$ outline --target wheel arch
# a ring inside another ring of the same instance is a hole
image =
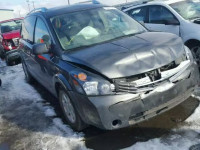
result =
[[[196,39],[190,39],[188,40],[184,43],[187,47],[192,48],[193,45],[195,44],[199,44],[200,46],[200,41]]]
[[[54,79],[54,86],[56,94],[57,98],[58,96],[60,87],[61,88],[62,88],[66,90],[67,91],[71,91],[72,89],[68,81],[62,74],[59,74],[55,76]]]

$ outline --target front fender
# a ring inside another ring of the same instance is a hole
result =
[[[200,32],[196,32],[194,33],[193,31],[192,33],[186,34],[186,35],[182,37],[184,43],[185,43],[190,40],[196,40],[200,41]]]
[[[187,24],[189,23],[185,24],[183,24],[183,27],[181,29],[182,36],[181,36],[183,40],[184,44],[185,43],[190,40],[196,40],[200,41],[200,32],[199,30],[200,26],[196,24],[191,23]],[[189,26],[190,28],[187,27]]]
[[[54,86],[55,84],[54,88],[55,86],[55,91],[57,91],[57,90],[56,87],[57,89],[56,84],[60,84],[65,90],[70,91],[72,90],[72,88],[69,83],[65,76],[61,74],[56,74],[54,77]]]

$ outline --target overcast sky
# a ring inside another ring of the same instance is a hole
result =
[[[0,0],[0,9],[6,8],[9,9],[14,9],[15,15],[17,18],[19,15],[24,16],[28,11],[28,6],[26,0]],[[66,5],[68,4],[68,0],[30,0],[29,1],[31,11],[33,8],[33,1],[34,1],[35,7],[52,7],[62,5]],[[109,5],[112,5],[121,3],[125,3],[127,1],[125,0],[99,0],[99,2]],[[86,0],[70,0],[70,2],[71,4],[80,2]],[[127,0],[129,2],[134,0]]]

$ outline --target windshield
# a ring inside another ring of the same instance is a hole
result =
[[[184,18],[188,20],[192,20],[195,19],[200,18],[200,2],[198,1],[199,2],[195,1],[197,2],[193,1],[182,1],[184,2],[179,2],[171,4],[170,6],[174,9]]]
[[[1,29],[1,33],[12,32],[10,31],[19,30],[21,27],[21,21],[23,20],[14,20],[16,21],[12,21],[1,23],[0,25]]]
[[[110,7],[105,7],[103,8],[93,9],[85,11],[70,13],[71,14],[66,14],[52,18],[51,19],[52,25],[64,50],[68,50],[76,48],[84,47],[85,46],[89,46],[118,38],[121,38],[125,36],[129,36],[140,33],[144,32],[147,30],[145,28],[128,16],[120,11],[114,8]]]

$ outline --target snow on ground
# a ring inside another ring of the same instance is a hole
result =
[[[57,117],[56,113],[53,107],[46,101],[41,98],[41,96],[32,86],[25,82],[23,70],[21,65],[7,67],[4,62],[0,62],[0,77],[3,83],[2,87],[0,87],[0,150],[2,145],[2,144],[7,145],[10,149],[19,150],[65,150],[87,149],[84,142],[84,137],[83,133],[78,133],[73,131],[70,127],[63,123],[61,119]],[[172,130],[170,134],[161,136],[162,137],[149,140],[146,142],[138,142],[125,150],[171,150],[187,150],[193,145],[200,143],[200,105],[191,116],[186,120],[184,124],[178,128]],[[197,95],[200,95],[198,92],[200,89],[197,89]]]
[[[0,58],[0,68],[7,66],[6,65],[5,61],[2,61]]]
[[[83,134],[74,132],[71,128],[63,123],[61,119],[56,118],[56,114],[54,110],[48,103],[44,105],[42,102],[44,101],[38,93],[32,86],[25,82],[23,70],[21,65],[10,67],[5,67],[5,63],[1,63],[0,70],[0,77],[2,80],[2,87],[0,87],[0,145],[3,143],[8,145],[12,149],[19,150],[23,149],[30,150],[55,150],[82,149],[86,149],[84,145],[83,138]]]

